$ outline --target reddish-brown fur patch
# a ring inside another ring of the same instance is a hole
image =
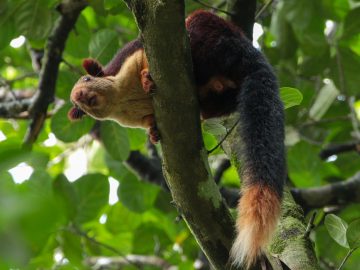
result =
[[[92,59],[88,58],[90,59],[84,59],[82,64],[84,68],[87,72],[89,74],[96,77],[100,77],[104,76],[103,68],[102,68],[101,64],[96,61],[97,60]]]

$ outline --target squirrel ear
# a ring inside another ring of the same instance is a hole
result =
[[[102,67],[101,64],[96,61],[96,60],[88,58],[89,59],[84,59],[82,64],[84,68],[90,76],[91,75],[97,77],[101,77],[105,75]]]

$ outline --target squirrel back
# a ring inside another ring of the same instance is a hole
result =
[[[237,229],[237,237],[230,252],[234,264],[250,267],[264,251],[276,227],[280,214],[281,201],[286,172],[284,145],[284,110],[279,94],[277,81],[272,69],[263,55],[255,48],[238,27],[209,12],[203,11],[196,11],[186,19],[186,26],[189,33],[195,78],[199,89],[199,102],[203,118],[225,115],[233,111],[239,112],[240,118],[239,131],[241,138],[241,178],[242,182],[241,195],[238,208]],[[212,79],[220,76],[232,84],[223,84],[221,91],[211,91],[207,89],[206,94],[201,93],[202,87]]]

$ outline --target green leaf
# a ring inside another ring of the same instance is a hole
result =
[[[360,13],[360,7],[359,7],[350,11],[347,15],[345,19],[344,25],[344,29],[342,38],[348,38],[354,35],[355,35],[359,34],[360,24],[360,19],[359,21]]]
[[[9,46],[10,41],[14,38],[19,34],[16,27],[15,26],[15,20],[17,16],[18,9],[22,6],[23,1],[3,1],[2,3],[1,1],[0,22],[0,31],[1,35],[0,44],[0,49],[2,49],[8,46]]]
[[[88,24],[84,16],[82,15],[81,14],[77,20],[74,30],[70,32],[70,33],[69,37],[66,43],[66,48],[65,52],[70,54],[72,56],[78,58],[84,58],[88,57],[89,53],[88,46],[79,46],[79,44],[89,44],[91,36],[91,32],[89,28]]]
[[[348,227],[346,234],[347,241],[351,249],[355,249],[360,247],[360,218],[351,222]]]
[[[14,33],[16,33],[15,29],[16,30],[14,22],[11,20],[4,20],[3,18],[3,21],[0,21],[0,30],[1,34],[0,45],[0,49],[2,49],[8,46],[9,46],[10,41],[14,38]]]
[[[85,175],[74,182],[74,185],[76,192],[78,200],[76,221],[79,223],[84,223],[92,220],[98,217],[100,211],[104,206],[108,204],[109,194],[109,184],[108,180],[106,176],[101,174],[89,174]]]
[[[104,0],[89,0],[89,3],[92,8],[93,8],[97,15],[105,16],[106,14],[106,12],[104,6]]]
[[[82,119],[78,121],[70,121],[67,115],[68,111],[72,108],[72,104],[67,103],[58,110],[54,115],[51,120],[51,129],[57,138],[65,142],[72,142],[78,140],[82,136],[90,131],[94,124],[95,120],[91,118],[86,116]]]
[[[5,171],[10,169],[14,167],[20,163],[24,162],[28,163],[28,165],[39,168],[44,167],[44,169],[47,164],[49,159],[48,153],[45,153],[37,151],[29,151],[25,149],[21,148],[21,142],[12,139],[8,139],[0,143],[0,171]]]
[[[119,1],[115,0],[104,0],[104,5],[106,9],[111,9],[116,7],[119,6]]]
[[[51,10],[47,8],[47,1],[43,0],[30,0],[26,1],[23,1],[21,6],[18,10],[16,14],[16,25],[18,30],[29,39],[43,39],[47,36],[51,29],[52,25]]]
[[[323,13],[324,12],[326,17],[332,20],[339,21],[343,20],[350,8],[349,2],[348,1],[340,0],[322,0]]]
[[[343,46],[339,46],[338,52],[338,56],[335,55],[332,59],[331,66],[330,65],[331,71],[331,76],[338,89],[347,92],[341,94],[354,95],[358,95],[359,91],[359,86],[358,82],[359,78],[360,62],[360,58],[357,54],[347,47]],[[339,58],[341,63],[341,69],[339,69]]]
[[[145,131],[142,129],[132,128],[128,128],[127,131],[128,137],[130,141],[130,145],[132,150],[137,150],[142,148],[145,144],[147,140],[147,136]]]
[[[155,201],[157,195],[159,191],[159,188],[153,185],[144,182],[140,182],[133,174],[129,174],[121,179],[119,188],[118,193],[119,199],[123,204],[125,206],[132,211],[141,213],[144,212],[152,207]]]
[[[323,179],[329,176],[335,176],[340,175],[335,165],[331,163],[324,163],[318,158],[318,154],[321,148],[309,144],[303,141],[301,141],[295,145],[290,148],[288,152],[288,160],[289,174],[292,181],[297,187],[308,187],[317,186],[321,185]]]
[[[294,32],[290,24],[286,19],[287,10],[284,7],[284,2],[280,2],[276,7],[275,11],[271,18],[270,32],[276,40],[276,46],[279,50],[281,58],[287,59],[293,57],[298,47],[298,43],[295,38]]]
[[[116,234],[124,232],[132,232],[141,224],[142,220],[142,218],[140,214],[135,213],[131,211],[127,208],[123,206],[120,202],[119,202],[112,206],[111,206],[107,215],[106,227],[111,233]]]
[[[101,122],[101,126],[100,130],[101,132],[101,136],[104,146],[107,151],[113,158],[117,160],[122,161],[126,160],[130,153],[130,147],[127,132],[125,128],[116,123],[112,121],[105,121]]]
[[[109,171],[110,176],[111,176],[117,179],[121,179],[126,175],[130,172],[129,171],[127,167],[121,162],[112,158],[108,153],[105,153],[105,163]]]
[[[113,57],[119,48],[118,35],[115,31],[106,29],[105,29],[96,33],[90,41],[89,47],[90,55],[92,58],[96,59],[101,63],[105,64],[109,62]]]
[[[70,261],[72,265],[81,266],[82,266],[83,256],[83,252],[82,248],[81,237],[80,236],[65,230],[61,232],[60,240],[60,245],[62,249],[61,249],[64,254],[65,257]]]
[[[227,130],[225,126],[223,125],[222,124],[221,120],[217,119],[209,119],[203,122],[203,129],[204,131],[216,136],[221,136],[226,134],[227,132]]]
[[[134,231],[133,250],[134,253],[145,254],[152,254],[155,247],[161,250],[165,248],[172,243],[171,241],[162,229],[157,226],[157,224],[150,223],[146,223],[141,226]],[[138,240],[141,239],[141,241]]]
[[[338,90],[332,81],[331,80],[323,86],[320,90],[312,107],[310,108],[309,115],[313,120],[320,120],[330,107],[335,100],[338,95],[339,95],[339,91]]]
[[[281,88],[280,89],[280,96],[282,101],[283,101],[285,109],[301,104],[303,97],[301,93],[298,89],[289,87],[283,87]]]
[[[63,211],[65,212],[68,219],[68,220],[72,220],[75,216],[77,211],[76,212],[76,207],[73,207],[78,204],[76,194],[73,183],[72,185],[65,176],[61,174],[57,177],[53,183],[53,190],[59,201],[63,207]]]
[[[328,231],[330,236],[340,245],[346,248],[349,248],[349,244],[346,237],[348,226],[348,224],[343,220],[339,217],[333,214],[330,214],[325,217],[325,225]]]
[[[58,77],[56,84],[56,92],[58,97],[63,99],[65,100],[69,100],[71,91],[74,85],[77,81],[79,79],[80,75],[69,70],[64,68],[59,70]]]
[[[319,51],[322,51],[328,47],[324,35],[324,30],[325,20],[322,15],[318,1],[308,0],[296,1],[298,0],[288,0],[283,2],[287,20],[291,25],[297,40],[299,41],[302,50],[305,54],[313,56],[317,55]]]
[[[63,214],[56,199],[53,194],[51,184],[52,178],[44,171],[34,171],[29,180],[19,185],[19,193],[18,195],[21,202],[20,208],[15,210],[18,215],[17,224],[21,227],[19,227],[24,240],[30,245],[34,252],[38,253],[46,244],[53,233],[59,229],[59,225],[62,224],[64,215]]]

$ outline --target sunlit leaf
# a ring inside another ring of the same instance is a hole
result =
[[[346,234],[348,245],[349,243],[349,247],[353,249],[358,248],[360,247],[360,218],[351,222],[348,227]]]
[[[96,59],[101,63],[104,65],[108,63],[113,57],[119,48],[118,35],[115,31],[106,29],[105,29],[98,32],[94,35],[90,41],[89,47],[90,55],[92,58]]]
[[[216,136],[225,135],[227,131],[226,127],[225,127],[219,119],[209,119],[204,122],[203,127],[204,131],[214,135]]]
[[[51,10],[47,8],[47,1],[43,0],[29,0],[27,1],[23,1],[21,7],[17,10],[16,17],[16,25],[19,31],[23,34],[30,39],[41,39],[45,38],[48,34],[52,26]]]
[[[280,96],[282,101],[283,101],[285,109],[301,104],[303,97],[301,93],[298,89],[289,87],[283,87],[281,88],[280,89]]]
[[[123,204],[125,206],[132,211],[141,213],[151,208],[155,201],[157,195],[159,191],[159,188],[153,185],[144,182],[140,182],[133,174],[128,174],[122,178],[119,186],[118,193],[119,199]]]
[[[330,236],[340,245],[346,248],[349,248],[349,244],[346,237],[348,226],[348,224],[343,220],[339,217],[333,214],[330,214],[325,217],[325,225],[328,231]]]
[[[67,103],[56,112],[53,116],[51,120],[51,129],[57,138],[65,142],[72,142],[78,140],[82,136],[90,131],[94,124],[95,120],[87,116],[84,117],[80,120],[74,121],[70,121],[68,117],[68,111],[72,108],[73,104]]]
[[[310,109],[309,114],[309,115],[312,119],[317,120],[321,119],[322,117],[327,111],[335,100],[338,95],[339,95],[339,91],[338,90],[332,81],[330,81],[324,85],[319,92],[319,93],[314,103]]]
[[[77,198],[77,212],[76,221],[79,223],[84,223],[96,218],[99,214],[99,211],[108,203],[109,195],[109,184],[108,180],[106,176],[101,174],[88,174],[78,179],[74,184],[76,192]]]
[[[83,256],[83,249],[82,245],[81,236],[80,236],[75,233],[65,230],[63,230],[60,235],[59,239],[60,245],[64,254],[65,257],[69,260],[72,265],[77,266],[82,266]]]
[[[141,223],[142,219],[141,215],[132,211],[125,207],[119,202],[110,207],[108,214],[107,212],[107,219],[106,226],[109,231],[114,234],[117,234],[123,232],[131,232],[135,230]]]
[[[63,207],[64,212],[65,212],[68,219],[69,220],[73,220],[77,212],[77,208],[73,206],[77,205],[77,202],[78,198],[75,191],[74,185],[69,182],[64,175],[59,175],[52,184],[53,184],[53,187],[54,193],[58,198],[59,201]]]
[[[347,15],[345,19],[344,26],[343,38],[348,38],[352,36],[352,35],[356,35],[359,34],[360,24],[360,19],[359,21],[360,13],[360,7],[359,7],[350,11]]]
[[[113,158],[120,161],[125,161],[128,156],[130,152],[130,148],[128,136],[127,132],[125,128],[112,121],[105,121],[101,123],[101,137],[106,150]]]

